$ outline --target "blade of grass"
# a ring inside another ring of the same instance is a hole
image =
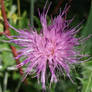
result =
[[[85,92],[90,92],[88,90],[91,82],[92,80],[91,81],[92,77],[92,73],[91,73],[89,78],[87,86]]]
[[[3,83],[3,92],[6,92],[7,88],[8,78],[8,72],[6,70]]]
[[[0,92],[2,92],[1,82],[0,85]]]
[[[19,92],[20,86],[21,88],[22,81],[20,80],[15,90],[15,92]]]

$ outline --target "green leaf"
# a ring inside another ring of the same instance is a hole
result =
[[[20,74],[15,72],[13,74],[13,79],[16,80],[21,78]]]
[[[80,79],[80,80],[82,83],[83,89],[82,87],[82,92],[91,92],[92,86],[92,61],[87,61],[89,62],[85,63],[82,64],[83,68],[83,73],[82,71],[83,78]]]
[[[3,32],[4,28],[4,27],[0,22],[0,32]]]
[[[8,68],[7,67],[15,64],[15,61],[11,52],[5,51],[3,51],[1,55],[2,55],[2,59],[4,66],[3,64],[4,68]]]
[[[82,92],[91,92],[92,88],[92,61],[89,61],[86,63],[81,64],[83,65],[83,73],[82,71],[83,78],[80,79],[82,83],[83,87]],[[86,37],[91,34],[92,35],[92,4],[91,2],[91,7],[88,19],[87,23],[82,33],[82,35]],[[85,51],[87,53],[88,53],[92,54],[92,36],[86,41],[85,45],[86,44],[87,45]]]
[[[4,43],[5,44],[0,44],[0,52],[5,51],[11,51],[8,44]]]
[[[86,37],[91,34],[92,35],[92,4],[91,5],[90,11],[87,23],[82,33],[82,35]],[[89,53],[89,51],[92,55],[92,36],[91,37],[86,41],[87,47],[86,45],[86,50],[85,51]]]

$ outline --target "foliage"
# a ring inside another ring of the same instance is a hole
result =
[[[91,92],[92,90],[92,60],[88,61],[90,62],[84,63],[82,65],[83,69],[82,73],[83,77],[84,78],[80,79],[82,83],[83,86],[82,91],[83,92]],[[83,31],[82,35],[86,36],[90,34],[92,34],[92,3],[91,5],[90,14],[89,15],[87,23]],[[89,39],[86,44],[87,44],[87,47],[85,51],[87,52],[85,53],[90,53],[91,56],[92,54],[92,39]],[[91,38],[92,38],[92,37],[91,36]]]

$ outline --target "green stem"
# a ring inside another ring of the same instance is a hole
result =
[[[85,92],[89,92],[88,89],[90,85],[92,76],[92,73],[91,73],[89,78],[87,87],[85,91]]]
[[[31,27],[33,27],[34,23],[33,17],[34,15],[34,0],[30,0],[30,18],[31,22],[30,20],[31,23]]]
[[[18,16],[20,17],[21,16],[20,7],[20,0],[17,0],[18,10]]]

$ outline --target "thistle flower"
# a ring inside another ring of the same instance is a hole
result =
[[[28,30],[18,30],[13,27],[10,25],[11,28],[15,30],[15,31],[19,33],[19,35],[17,36],[10,36],[10,42],[13,42],[23,48],[18,51],[20,54],[15,58],[19,58],[22,57],[26,58],[25,60],[18,65],[17,66],[18,68],[27,64],[29,64],[28,65],[25,71],[27,77],[28,74],[33,74],[35,73],[37,78],[40,79],[41,79],[42,87],[44,90],[45,88],[45,83],[46,79],[45,79],[47,72],[46,74],[47,66],[48,66],[51,73],[51,78],[50,82],[57,82],[57,74],[56,76],[57,71],[55,70],[63,71],[60,69],[63,69],[66,75],[71,79],[70,74],[70,65],[74,64],[75,63],[79,62],[79,61],[83,56],[80,54],[81,53],[74,48],[80,45],[80,39],[75,36],[79,30],[77,27],[71,28],[69,28],[69,24],[71,23],[72,19],[71,20],[67,20],[62,16],[65,16],[67,11],[69,7],[67,8],[65,8],[63,12],[58,15],[58,16],[53,19],[50,25],[47,24],[47,22],[46,18],[48,10],[46,11],[45,7],[42,14],[41,15],[39,11],[40,20],[42,25],[42,29],[40,33],[38,34],[36,30],[31,29],[30,31]],[[76,58],[79,57],[81,58]]]

